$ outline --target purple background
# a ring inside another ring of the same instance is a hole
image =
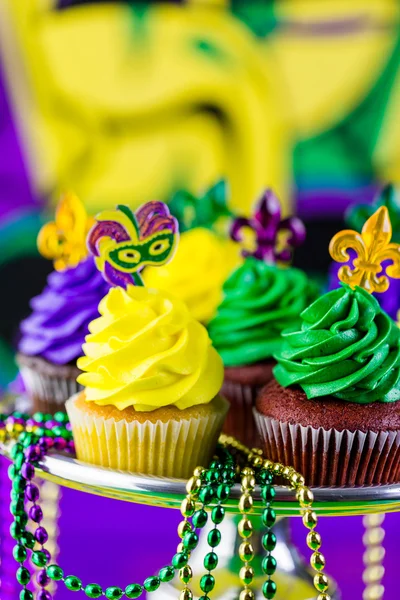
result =
[[[94,582],[104,585],[123,585],[141,580],[169,562],[176,546],[176,526],[179,520],[179,512],[135,505],[64,490],[61,507],[60,563],[67,574],[77,574],[87,583]],[[362,597],[362,529],[361,517],[321,519],[319,530],[323,536],[323,550],[327,560],[327,571],[335,577],[341,586],[344,600]],[[31,191],[21,152],[0,73],[0,217],[18,208],[30,209],[37,203]],[[388,550],[386,561],[387,573],[384,583],[387,587],[386,600],[396,600],[399,596],[396,576],[398,541],[400,529],[400,518],[396,515],[388,515],[386,523],[388,532],[385,544]],[[305,532],[300,520],[293,519],[294,539],[305,554],[309,556],[304,544]],[[2,489],[0,493],[0,503],[6,508],[9,494]],[[55,596],[60,600],[66,600],[72,594],[62,590]],[[5,536],[8,525],[2,520],[1,529]],[[3,566],[8,572],[15,567],[6,562]],[[17,600],[17,593],[12,593],[11,600]]]
[[[59,563],[66,573],[84,577],[86,584],[92,581],[104,585],[124,585],[135,582],[142,582],[144,578],[153,574],[160,568],[168,564],[175,551],[177,540],[176,528],[180,520],[179,510],[148,507],[93,496],[67,489],[62,492],[60,528],[60,549]],[[363,546],[362,542],[363,528],[361,517],[342,517],[338,518],[321,518],[318,528],[323,540],[322,550],[327,560],[327,573],[335,578],[340,585],[343,600],[362,598]],[[387,553],[385,564],[387,571],[384,582],[386,589],[385,600],[395,600],[399,598],[397,575],[397,556],[399,528],[399,515],[387,515],[385,523],[387,532],[385,543]],[[292,518],[293,540],[307,560],[311,554],[305,543],[306,531],[300,519]],[[55,596],[60,600],[66,600],[70,597],[64,589]]]

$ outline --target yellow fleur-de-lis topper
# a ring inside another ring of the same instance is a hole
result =
[[[347,250],[352,250],[357,254],[353,261],[353,268],[350,263],[339,268],[338,276],[340,280],[353,288],[357,286],[361,287],[370,293],[377,292],[385,292],[389,286],[389,278],[400,278],[400,244],[390,243],[392,235],[392,228],[388,211],[385,206],[381,206],[364,224],[361,233],[351,230],[344,230],[335,234],[330,243],[329,250],[332,257],[335,261],[344,263],[352,260]],[[386,266],[386,274],[382,274],[384,261],[392,261],[390,265]]]
[[[87,235],[94,222],[93,218],[88,216],[84,206],[78,197],[71,193],[66,193],[61,199],[57,207],[55,215],[55,221],[45,224],[40,231],[38,236],[37,243],[39,251],[43,256],[54,261],[54,266],[56,270],[61,271],[69,267],[73,267],[77,265],[88,256],[89,252],[86,243]]]

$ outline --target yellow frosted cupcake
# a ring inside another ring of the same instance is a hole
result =
[[[78,458],[84,461],[126,471],[182,478],[189,477],[197,465],[208,463],[213,454],[228,406],[226,401],[218,395],[224,378],[222,360],[214,348],[204,326],[195,320],[184,302],[163,291],[142,287],[139,270],[142,265],[166,260],[175,240],[165,221],[158,219],[158,226],[150,227],[152,214],[141,224],[139,217],[128,210],[106,213],[89,235],[89,244],[110,283],[125,280],[125,287],[118,286],[111,289],[99,305],[100,318],[92,321],[83,349],[85,355],[77,363],[83,372],[79,379],[85,391],[67,401],[67,410],[72,427]],[[137,232],[130,230],[129,220]],[[121,234],[121,223],[127,235]],[[131,284],[133,275],[136,285]]]

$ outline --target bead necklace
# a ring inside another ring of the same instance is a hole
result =
[[[302,512],[304,525],[309,529],[307,544],[313,552],[310,562],[315,571],[314,584],[319,593],[317,600],[330,600],[327,577],[323,572],[326,561],[320,551],[321,537],[315,530],[318,518],[312,508],[313,494],[305,485],[304,478],[292,468],[264,459],[259,449],[250,450],[233,438],[221,434],[215,458],[207,468],[197,467],[186,485],[187,494],[181,505],[182,520],[178,527],[179,544],[170,564],[162,568],[156,576],[147,577],[142,584],[134,583],[123,589],[117,586],[104,588],[94,583],[85,584],[75,575],[66,576],[58,564],[50,564],[51,556],[45,546],[48,539],[47,531],[41,524],[43,513],[39,503],[40,497],[39,489],[33,482],[36,466],[51,449],[74,454],[75,450],[70,426],[66,413],[58,412],[54,417],[36,412],[32,417],[15,411],[9,416],[0,415],[0,442],[11,445],[10,455],[13,461],[8,473],[12,483],[10,511],[15,518],[9,531],[16,542],[13,551],[14,558],[19,565],[16,576],[21,587],[20,600],[33,600],[33,594],[27,587],[31,580],[31,573],[25,565],[29,550],[32,562],[38,570],[37,581],[40,587],[35,600],[53,600],[47,588],[52,581],[63,583],[68,590],[75,592],[83,591],[88,598],[105,597],[109,600],[132,599],[140,598],[144,592],[154,592],[163,583],[170,582],[178,571],[183,587],[178,600],[193,600],[193,593],[189,586],[193,576],[189,563],[191,552],[198,546],[199,532],[207,524],[209,510],[214,527],[209,531],[207,539],[210,548],[204,559],[205,574],[200,578],[200,587],[203,593],[200,600],[211,600],[209,595],[215,586],[214,571],[218,564],[217,548],[221,541],[220,525],[225,517],[224,503],[228,500],[233,485],[240,480],[242,493],[239,502],[239,510],[242,516],[237,528],[243,540],[238,551],[243,564],[239,575],[244,587],[239,596],[240,600],[254,600],[255,594],[251,588],[254,572],[250,564],[255,556],[251,542],[253,527],[249,516],[253,508],[253,494],[256,484],[260,486],[263,505],[262,521],[267,530],[261,541],[266,554],[261,565],[266,577],[262,590],[265,598],[274,599],[277,589],[272,577],[276,569],[276,560],[272,554],[277,543],[272,528],[277,517],[272,506],[275,496],[274,477],[284,478],[295,491]],[[28,518],[35,524],[34,534],[27,529]]]

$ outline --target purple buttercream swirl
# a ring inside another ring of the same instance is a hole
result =
[[[388,290],[382,293],[374,293],[373,296],[375,296],[381,307],[392,319],[397,320],[397,313],[400,308],[400,279],[390,279],[390,284]],[[338,271],[343,265],[339,263],[333,262],[330,266],[329,272],[328,291],[338,288],[340,286],[340,282],[338,278]],[[355,257],[355,252],[349,249],[349,255],[351,256],[351,260],[346,264],[351,264]],[[391,261],[386,261],[381,264],[384,269],[386,265],[391,264]]]
[[[19,346],[19,351],[24,354],[34,356],[39,356],[55,364],[67,364],[72,362],[82,355],[82,345],[88,332],[88,325],[91,321],[99,316],[98,305],[101,299],[107,294],[109,287],[96,267],[91,256],[76,267],[60,272],[55,271],[48,276],[47,285],[42,293],[31,300],[32,314],[21,323],[22,337]]]

